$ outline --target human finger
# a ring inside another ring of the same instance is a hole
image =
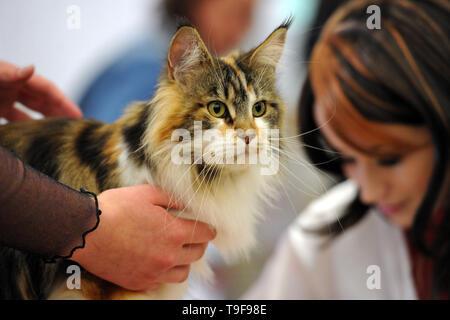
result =
[[[46,116],[51,117],[65,116],[69,117],[78,118],[82,117],[82,113],[79,107],[69,99],[66,96],[59,88],[50,81],[41,76],[35,74],[27,81],[21,91],[20,96],[21,99],[27,100],[27,105]]]
[[[26,106],[30,109],[37,111],[47,117],[69,117],[78,118],[82,116],[82,114],[77,112],[67,112],[60,106],[64,106],[64,102],[52,101],[47,101],[41,97],[34,95],[32,95],[25,91],[21,90],[17,98],[19,102]]]
[[[217,236],[217,232],[213,226],[197,220],[193,220],[175,217],[176,222],[179,224],[179,229],[178,227],[179,232],[182,232],[181,238],[184,239],[183,244],[197,244],[206,243],[212,240]]]
[[[165,283],[179,283],[184,281],[188,278],[190,270],[190,265],[179,265],[174,267],[173,267],[161,274],[157,279],[158,282]]]
[[[0,61],[0,86],[9,86],[14,85],[18,82],[22,82],[26,80],[31,77],[34,72],[34,66],[32,65],[20,68],[20,67],[4,61]]]
[[[203,243],[199,244],[185,244],[182,248],[175,260],[175,265],[185,265],[190,264],[198,260],[203,256],[205,252],[207,247],[207,243]]]
[[[142,190],[147,194],[147,198],[152,204],[163,207],[167,209],[181,210],[185,210],[184,204],[180,201],[169,195],[160,188],[160,187],[148,184],[142,185],[139,187],[144,189]]]
[[[18,109],[14,107],[10,107],[12,108],[9,108],[3,116],[3,117],[9,121],[13,122],[14,121],[21,121],[30,119],[31,117],[27,114],[21,110]]]

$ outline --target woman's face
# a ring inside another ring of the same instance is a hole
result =
[[[416,147],[408,151],[400,151],[387,145],[374,145],[361,137],[357,132],[347,134],[353,140],[351,145],[342,140],[326,123],[328,119],[323,109],[315,106],[314,111],[315,119],[323,135],[332,148],[339,152],[342,158],[343,171],[346,177],[356,182],[360,189],[360,200],[367,205],[374,206],[395,224],[406,229],[411,227],[416,213],[425,195],[433,169],[434,154],[430,132],[427,128],[404,125],[382,124],[375,124],[380,131]],[[373,149],[378,156],[357,150],[352,145],[356,145],[365,150]]]
[[[253,10],[255,6],[255,0],[203,0],[197,1],[193,9],[191,19],[198,29],[200,34],[205,41],[207,46],[216,54],[221,55],[235,48],[249,29]]]

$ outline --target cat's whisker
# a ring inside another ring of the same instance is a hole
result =
[[[196,164],[195,163],[191,164],[190,164],[181,177],[176,183],[175,186],[170,193],[169,198],[169,204],[173,203],[174,198],[175,202],[180,200],[181,198],[175,196],[179,183],[184,180],[183,179],[187,173],[191,172],[191,168]],[[170,144],[170,145],[164,147],[159,150],[157,151],[159,152],[154,153],[152,158],[155,159],[156,155],[160,155],[163,152],[165,152],[173,147],[174,146]],[[169,163],[167,162],[172,161],[171,156],[169,156],[169,153],[167,153],[165,159],[164,163]]]
[[[169,205],[173,200],[177,201],[183,199],[183,194],[181,194],[177,197],[174,195],[177,193],[177,189],[180,182],[184,181],[184,176],[188,173],[190,173],[192,168],[192,167],[197,164],[194,162],[188,166],[181,177],[176,183],[169,196]],[[162,163],[170,163],[171,159],[171,155],[168,153],[166,153],[164,160],[166,160],[161,162]],[[174,146],[172,145],[168,145],[159,150],[158,154],[161,154],[162,152],[172,148]]]
[[[149,141],[145,141],[143,142],[142,142],[140,146],[134,151],[131,153],[137,153],[147,149],[149,144]]]
[[[223,177],[224,170],[218,170],[219,174],[219,180],[218,178],[217,186],[220,186],[222,175]],[[213,222],[212,220],[213,225],[217,225],[217,219],[214,214],[213,216],[212,214]],[[216,212],[219,211],[216,209],[218,209],[216,204],[215,202],[211,202],[213,207],[217,210],[213,210]],[[216,177],[213,178],[216,179]]]
[[[209,173],[212,169],[214,167],[209,166],[209,167],[204,166],[198,175],[196,179],[196,182],[200,176],[203,175],[203,176],[197,188],[192,195],[188,201],[185,206],[185,208],[188,208],[193,199],[197,196],[197,194],[201,187],[203,187],[203,184],[207,178]],[[177,214],[177,216],[180,216],[183,212],[184,214],[185,209],[182,210],[182,211]],[[206,194],[207,190],[204,190],[203,195],[203,196]],[[206,172],[204,173],[202,173],[206,170],[204,169],[207,168]]]
[[[170,195],[169,202],[172,201],[173,197],[178,198],[178,200],[182,199],[183,194],[182,193],[179,197],[175,197],[175,194],[179,185],[183,180],[184,182],[184,176],[185,178],[186,174],[191,173],[192,168],[197,164],[194,162],[188,166],[182,175],[178,180],[175,185]]]
[[[168,151],[170,151],[177,145],[189,145],[192,143],[189,141],[180,141],[182,142],[172,143],[168,143],[162,147],[158,148],[158,150],[154,152],[151,153],[152,157],[158,157],[159,155]]]
[[[195,161],[187,167],[181,178],[179,178],[174,188],[173,189],[173,193],[177,192],[178,191],[177,189],[180,182],[182,182],[185,175],[192,172],[192,168],[196,165],[198,164]],[[195,184],[199,178],[199,174],[196,179],[192,182],[191,181],[191,185]],[[184,198],[184,194],[182,192],[180,195],[180,199],[182,199]],[[188,192],[187,190],[186,192]]]
[[[297,145],[297,144],[301,147],[303,147],[317,150],[329,153],[342,155],[342,153],[338,151],[329,149],[321,148],[319,147],[306,144],[298,140],[298,136],[290,136],[292,137],[274,138],[270,138],[267,140],[272,141],[283,141],[284,144],[292,144]]]
[[[324,127],[333,119],[336,114],[337,110],[336,103],[334,106],[334,111],[332,115],[322,124],[318,127],[316,128],[300,134],[292,136],[279,138],[278,139],[282,140],[287,139],[298,138],[303,136],[314,132]]]
[[[188,207],[189,209],[189,204],[190,204],[200,188],[202,184],[203,183],[200,183],[196,190],[193,192],[190,198],[187,203],[184,203],[184,208],[176,213],[175,215],[176,217],[180,217],[185,211]],[[205,169],[205,167],[202,169],[197,177],[192,184],[193,186],[195,183],[199,178],[201,174]],[[184,199],[184,195],[181,195],[181,199]],[[170,225],[166,224],[166,228],[167,227]],[[188,192],[190,191],[185,191]]]
[[[203,205],[205,198],[206,192],[203,192],[203,193],[198,210],[198,212],[195,217],[195,222],[193,230],[191,235],[191,239],[193,238],[195,229],[198,219],[198,218],[201,214],[202,213]],[[205,177],[208,176],[209,172],[209,169],[205,175]],[[217,171],[216,170],[215,175],[217,175]],[[214,217],[214,215],[211,215],[211,217]]]
[[[308,161],[301,158],[299,153],[294,151],[289,151],[285,149],[284,148],[284,152],[290,152],[287,155],[289,159],[298,161],[302,164],[300,165],[306,166],[310,169],[313,174],[317,171],[316,166],[322,165],[331,162],[335,161],[340,158],[340,156],[329,159],[329,160],[318,163],[312,163]],[[333,182],[337,182],[336,179],[329,174],[322,170],[322,174],[326,176],[326,178]],[[315,174],[315,175],[320,182],[322,180],[321,179]],[[324,191],[327,189],[325,188],[322,190]]]
[[[322,148],[306,144],[302,143],[302,147],[307,148],[313,149],[321,151],[332,154],[336,154],[337,155],[342,156],[342,153],[338,151]]]
[[[300,162],[305,165],[317,166],[329,163],[341,158],[341,156],[339,156],[329,159],[329,160],[318,163],[312,163],[308,161],[302,161],[302,160],[299,154],[297,154],[294,152],[283,149],[277,148],[273,146],[268,146],[271,148],[286,155],[291,159],[295,161],[300,163]]]
[[[165,152],[172,148],[173,146],[173,145],[169,143],[167,144],[162,147],[158,148],[158,150],[153,152],[152,151],[152,156],[154,157],[158,157],[160,154]]]
[[[281,153],[284,154],[287,158],[288,159],[295,161],[295,163],[300,165],[300,166],[304,167],[309,170],[310,173],[312,173],[319,183],[322,188],[321,192],[325,192],[326,188],[326,186],[322,183],[322,179],[317,174],[315,169],[314,164],[312,164],[307,161],[302,161],[302,159],[298,157],[295,153],[293,157],[288,151],[284,150],[277,150]],[[328,179],[333,180],[334,180],[332,177],[325,173],[323,174],[326,175]],[[330,161],[334,161],[334,158],[333,160]]]
[[[195,229],[197,225],[198,219],[201,214],[202,206],[203,208],[203,203],[206,192],[203,192],[199,207],[197,210],[199,211],[195,213],[194,220],[194,227],[191,234],[191,239],[192,241],[195,231]],[[209,168],[207,172],[205,175],[205,178],[208,174],[209,172]]]
[[[283,168],[302,185],[307,189],[311,191],[313,193],[310,193],[304,190],[298,190],[307,195],[311,197],[317,197],[321,194],[312,189],[300,179],[290,170],[289,170],[287,166],[286,166],[281,162],[279,162],[279,165]]]
[[[202,187],[203,183],[207,177],[209,172],[211,168],[214,168],[211,166],[204,166],[198,174],[196,178],[191,184],[191,185],[195,185],[195,184],[203,173],[206,167],[207,168],[208,168],[207,172],[203,176],[201,181],[198,185],[197,189],[195,190],[187,203],[185,203],[185,208],[180,212],[176,215],[178,216],[183,213],[184,213],[185,209],[189,207],[189,205],[192,201],[198,192],[201,187]],[[206,153],[206,152],[202,154],[202,160]]]
[[[288,193],[281,180],[280,176],[277,175],[276,177],[278,181],[280,186],[282,187],[283,191],[285,194],[291,206],[293,211],[293,215],[296,216],[298,214],[297,211],[297,210]]]
[[[266,145],[266,146],[262,143],[260,147],[267,147],[267,146],[273,150],[282,154],[295,161],[295,162],[308,169],[308,163],[305,162],[305,163],[300,160],[293,157],[291,153],[286,150],[283,150],[275,147],[271,145]],[[294,175],[297,180],[305,187],[312,192],[314,192],[314,194],[308,193],[306,191],[298,189],[293,183],[289,181],[295,188],[304,193],[310,196],[318,196],[313,189],[310,188],[300,180]],[[222,146],[224,148],[231,147],[235,147],[235,145],[231,143],[228,143],[222,144],[216,143]],[[283,165],[281,166],[292,175],[292,173],[288,168]],[[325,189],[325,185],[322,185],[322,188]],[[278,159],[274,159],[272,160],[279,161],[279,159]],[[320,181],[320,179],[317,175],[318,180]]]
[[[286,176],[285,180],[293,189],[299,191],[299,192],[309,196],[310,197],[314,198],[319,196],[323,193],[322,191],[316,194],[316,193],[313,194],[307,193],[303,190],[297,185],[293,182],[287,177]],[[285,188],[284,185],[283,188]]]
[[[300,165],[310,170],[321,184],[323,190],[326,190],[326,187],[321,183],[321,179],[315,174],[314,170],[312,170],[311,166],[308,162],[304,161],[301,160],[296,154],[292,155],[294,153],[288,152],[290,151],[280,149],[273,146],[269,146],[270,149],[274,151],[278,152],[285,156],[286,156],[286,158],[294,161],[295,163]],[[314,190],[309,189],[312,191]]]

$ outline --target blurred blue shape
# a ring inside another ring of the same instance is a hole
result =
[[[117,59],[100,73],[87,88],[79,100],[79,104],[86,118],[93,118],[110,123],[117,120],[122,114],[127,105],[134,101],[138,101],[149,100],[155,91],[161,69],[164,63],[164,53],[161,46],[146,39],[138,42],[127,50]]]

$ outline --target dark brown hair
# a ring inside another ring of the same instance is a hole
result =
[[[435,263],[433,287],[434,296],[438,296],[442,291],[450,292],[450,214],[448,205],[444,209],[445,213],[433,242],[429,244],[424,237],[435,205],[449,168],[450,112],[450,93],[448,88],[450,81],[450,47],[448,37],[450,33],[450,2],[443,0],[416,1],[410,0],[355,0],[340,8],[328,21],[313,51],[308,75],[301,94],[299,116],[301,136],[305,146],[313,146],[305,150],[310,159],[318,168],[331,172],[344,179],[340,159],[332,160],[335,155],[319,150],[327,147],[313,116],[313,106],[319,105],[334,111],[344,120],[346,114],[367,126],[372,122],[426,126],[431,132],[435,154],[434,167],[428,189],[415,217],[410,236],[415,246],[423,253],[433,258]],[[358,222],[367,212],[369,207],[363,204],[358,197],[351,204],[342,219],[318,232],[339,235],[342,231]],[[369,5],[378,5],[381,13],[381,29],[370,30],[365,23],[369,17],[366,10]],[[378,137],[382,137],[383,133],[377,132]],[[341,132],[346,130],[341,126]]]
[[[160,3],[160,7],[162,14],[163,21],[162,22],[163,26],[170,32],[175,32],[175,31],[179,25],[191,20],[192,18],[192,12],[198,4],[199,0],[188,0],[190,1],[182,0],[165,0]]]

